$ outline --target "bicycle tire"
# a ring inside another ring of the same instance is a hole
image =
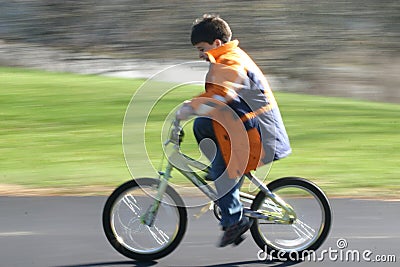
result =
[[[321,225],[318,231],[318,233],[314,240],[305,246],[285,250],[273,243],[268,236],[264,236],[260,229],[260,220],[255,219],[251,228],[251,233],[253,238],[259,247],[266,253],[274,258],[289,260],[301,260],[312,251],[316,250],[323,244],[329,233],[332,221],[332,211],[328,199],[322,190],[315,184],[303,178],[297,177],[285,177],[273,181],[266,186],[273,192],[277,192],[281,189],[291,188],[295,188],[307,191],[318,201],[319,206],[321,209]],[[261,190],[256,196],[251,206],[251,210],[258,210],[264,202],[266,195]],[[287,199],[283,198],[283,200],[287,202]],[[297,213],[296,208],[294,208],[295,212]],[[281,197],[278,192],[277,194]]]
[[[109,242],[118,252],[127,257],[139,261],[152,261],[166,256],[172,252],[178,246],[182,239],[186,230],[187,222],[187,212],[182,199],[176,191],[171,186],[167,185],[164,198],[168,197],[173,203],[168,204],[171,208],[175,210],[179,221],[176,226],[177,228],[171,236],[171,239],[166,246],[154,251],[137,251],[129,246],[120,241],[123,239],[116,233],[116,228],[113,224],[114,218],[114,213],[119,201],[125,197],[124,194],[128,194],[131,191],[148,187],[157,189],[161,180],[150,178],[136,178],[138,179],[128,181],[116,188],[106,201],[103,211],[102,219],[104,232]],[[140,227],[145,230],[151,227],[142,224]],[[131,232],[135,232],[131,229],[130,236],[133,239]],[[137,230],[136,233],[143,232]],[[129,207],[125,210],[129,211]],[[140,215],[134,214],[138,217]],[[137,226],[140,223],[136,223]]]

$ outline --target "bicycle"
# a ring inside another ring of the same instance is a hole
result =
[[[117,251],[126,257],[140,261],[151,261],[167,256],[179,245],[185,233],[187,224],[187,213],[183,200],[173,187],[168,184],[172,170],[176,169],[187,178],[211,200],[216,218],[220,219],[218,208],[216,190],[208,182],[195,172],[195,169],[208,173],[209,166],[191,158],[181,152],[180,147],[183,140],[183,129],[177,119],[171,125],[170,136],[165,145],[173,148],[164,172],[160,170],[158,179],[154,178],[138,178],[129,181],[117,187],[108,198],[103,209],[103,229],[108,240]],[[286,177],[275,180],[265,185],[251,173],[246,173],[240,180],[249,179],[259,190],[255,196],[244,192],[239,193],[244,206],[244,216],[248,216],[253,221],[250,231],[254,240],[260,248],[274,257],[289,259],[293,252],[303,256],[319,248],[327,237],[331,226],[332,214],[330,204],[324,192],[315,184],[303,178],[295,177]],[[237,239],[235,245],[243,240]]]

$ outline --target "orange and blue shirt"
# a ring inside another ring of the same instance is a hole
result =
[[[213,128],[226,165],[229,177],[236,178],[260,166],[285,157],[291,153],[290,143],[277,103],[265,77],[262,72],[249,56],[238,46],[239,42],[235,40],[206,52],[210,63],[209,70],[206,76],[205,92],[192,99],[191,104],[196,114],[200,116],[207,116],[213,119]]]

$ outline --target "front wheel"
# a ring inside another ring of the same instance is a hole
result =
[[[182,239],[186,230],[187,220],[187,213],[182,199],[172,187],[168,186],[161,202],[154,222],[151,227],[142,223],[141,217],[155,201],[160,180],[149,178],[139,178],[127,182],[118,187],[108,198],[103,210],[103,227],[106,237],[114,248],[123,255],[132,259],[143,261],[151,261],[165,256],[172,252],[178,245]]]
[[[256,219],[251,228],[251,233],[258,246],[266,253],[275,258],[280,258],[292,260],[301,260],[309,253],[319,248],[327,237],[331,226],[331,220],[332,214],[329,202],[322,190],[313,183],[305,179],[296,177],[286,177],[271,182],[267,186],[271,191],[282,199],[291,206],[296,214],[296,220],[290,224],[284,224]],[[282,212],[282,209],[274,203],[261,191],[257,195],[252,204],[251,209],[261,211]]]

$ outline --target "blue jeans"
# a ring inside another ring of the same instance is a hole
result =
[[[214,182],[218,195],[218,205],[221,210],[222,218],[220,223],[222,227],[228,227],[233,225],[240,221],[242,216],[243,207],[240,201],[239,192],[240,184],[238,183],[238,179],[233,179],[228,176],[226,169],[226,165],[216,139],[212,124],[212,119],[205,117],[197,117],[194,122],[193,131],[198,144],[199,144],[201,150],[210,161],[211,165],[209,176]]]

